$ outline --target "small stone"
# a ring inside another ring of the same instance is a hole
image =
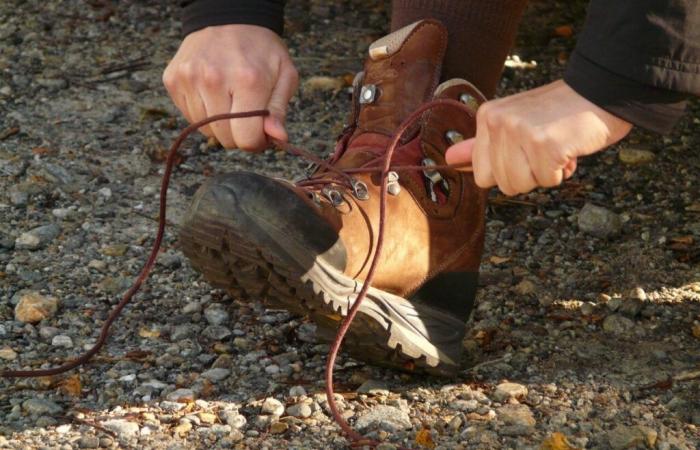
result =
[[[0,349],[0,359],[9,360],[13,360],[17,358],[17,354],[12,348],[8,347],[3,347],[1,348]]]
[[[578,217],[578,223],[579,229],[593,236],[601,238],[605,238],[613,236],[621,232],[622,224],[620,217],[616,214],[610,211],[605,208],[588,203],[587,202],[579,212]]]
[[[21,249],[36,250],[44,247],[59,235],[61,230],[58,224],[51,224],[41,226],[21,234],[15,241],[15,249]]]
[[[15,308],[15,320],[25,323],[36,323],[40,321],[54,316],[57,311],[59,302],[57,298],[48,296],[43,296],[36,292],[30,292],[21,296],[19,301]]]
[[[77,443],[79,448],[84,448],[88,449],[99,448],[100,444],[99,438],[95,436],[82,436]]]
[[[657,432],[649,428],[641,426],[628,426],[620,425],[607,433],[608,441],[611,449],[618,450],[632,449],[645,445],[649,448],[654,448],[657,440]]]
[[[535,284],[531,280],[524,279],[513,288],[513,291],[517,294],[523,296],[532,294],[535,292],[536,288]]]
[[[247,419],[242,415],[237,412],[239,411],[232,410],[229,410],[221,412],[221,419],[234,429],[238,430],[244,428],[247,423]]]
[[[229,369],[221,368],[214,368],[206,371],[201,374],[202,377],[214,382],[219,382],[227,378],[231,373]]]
[[[173,433],[178,435],[181,436],[185,435],[191,431],[192,427],[192,426],[191,422],[184,420],[183,420],[178,425],[173,428]]]
[[[201,304],[198,302],[189,302],[184,306],[182,310],[183,314],[190,314],[194,313],[202,311],[201,310]]]
[[[181,388],[183,389],[178,389],[170,393],[166,396],[167,400],[178,402],[193,402],[195,398],[194,392],[190,389]]]
[[[207,321],[210,325],[218,326],[226,323],[229,319],[229,314],[224,308],[217,304],[214,304],[205,309],[204,316]]]
[[[128,246],[124,244],[114,244],[116,245],[111,245],[103,247],[100,251],[103,255],[107,256],[118,257],[122,256],[128,251]]]
[[[358,418],[355,425],[358,430],[363,431],[377,427],[385,431],[392,432],[397,432],[401,430],[412,428],[411,420],[407,413],[395,407],[383,405],[379,405],[373,407],[368,411]]]
[[[37,398],[34,398],[26,400],[22,403],[22,409],[28,414],[37,416],[44,415],[53,415],[61,413],[63,410],[63,408],[54,402],[49,400]]]
[[[215,423],[217,419],[216,415],[208,412],[199,412],[198,416],[201,422],[207,424],[213,424]]]
[[[606,305],[610,310],[614,312],[618,310],[622,304],[622,300],[620,298],[614,297],[616,298],[611,298],[607,301]]]
[[[449,403],[449,407],[455,410],[467,412],[473,412],[479,408],[479,403],[476,399],[464,400],[459,399],[453,401]]]
[[[493,394],[493,398],[498,402],[502,402],[506,401],[511,398],[515,398],[518,399],[527,396],[528,390],[526,386],[517,383],[505,382],[497,385],[495,390]]]
[[[644,306],[643,301],[636,299],[628,299],[621,302],[618,312],[628,317],[632,318],[636,317],[640,313]]]
[[[593,314],[595,310],[595,304],[591,302],[584,302],[581,306],[580,308],[581,314],[585,316],[589,316]]]
[[[280,434],[285,432],[288,430],[289,426],[286,422],[276,422],[271,425],[270,430],[271,434]]]
[[[381,395],[388,396],[390,391],[386,383],[382,381],[378,380],[367,380],[359,386],[356,392],[363,394]]]
[[[71,338],[71,337],[64,335],[57,335],[53,337],[52,342],[52,346],[68,348],[72,348],[73,346],[73,342]]]
[[[645,301],[649,298],[643,288],[639,287],[635,287],[630,293],[630,298],[641,301]]]
[[[275,364],[271,364],[271,365],[265,367],[265,371],[267,374],[274,375],[279,373],[281,371],[280,370],[279,366]]]
[[[613,314],[606,317],[604,321],[602,326],[603,330],[609,333],[619,335],[627,333],[634,328],[634,323],[631,319],[617,314]]]
[[[284,413],[285,409],[283,404],[278,400],[271,397],[267,397],[264,401],[261,408],[261,412],[264,414],[269,414],[273,415],[280,416]]]
[[[699,339],[700,339],[700,323],[695,323],[697,324],[693,324],[691,329],[692,333],[693,336]]]
[[[107,265],[104,261],[98,260],[93,259],[88,262],[88,268],[89,268],[102,272],[106,270],[107,269]]]
[[[308,395],[304,387],[300,385],[298,385],[290,388],[289,392],[289,396],[294,397],[298,397],[304,396]]]
[[[286,412],[289,416],[305,418],[311,416],[312,412],[311,407],[306,403],[298,403],[287,407]]]
[[[137,423],[128,421],[123,419],[111,419],[113,420],[108,420],[101,423],[103,427],[117,434],[118,436],[123,437],[135,436],[138,435],[140,429]]]
[[[111,198],[112,194],[112,192],[110,188],[108,187],[104,187],[100,189],[99,188],[98,193],[99,195],[107,199]]]
[[[232,332],[228,328],[221,326],[210,325],[203,330],[202,335],[210,339],[215,340],[222,340],[230,336],[231,336]]]
[[[500,419],[501,420],[508,425],[522,426],[527,427],[532,427],[537,423],[532,412],[528,406],[519,404],[508,404],[498,409],[497,414]]]
[[[637,165],[649,163],[655,159],[655,154],[649,150],[630,148],[623,148],[618,152],[619,160],[625,164],[632,165]]]

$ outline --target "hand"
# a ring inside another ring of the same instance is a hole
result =
[[[631,124],[607,112],[579,95],[563,81],[559,81],[525,92],[484,103],[477,112],[477,131],[475,137],[451,146],[446,153],[446,159],[449,164],[472,163],[476,183],[483,188],[497,186],[506,195],[526,193],[538,187],[552,187],[560,184],[575,172],[577,157],[586,156],[606,148],[626,136],[632,128]]]
[[[267,135],[286,142],[288,136],[284,126],[287,105],[298,86],[298,75],[284,43],[276,33],[264,27],[249,25],[224,25],[208,27],[189,34],[182,42],[176,54],[164,72],[163,81],[174,103],[190,123],[197,121],[216,114],[264,109],[270,109],[270,116],[214,122],[199,129],[203,134],[215,137],[226,148],[239,148],[252,151],[264,149]]]

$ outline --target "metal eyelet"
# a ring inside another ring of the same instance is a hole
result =
[[[322,190],[323,195],[327,198],[334,207],[336,207],[342,204],[344,200],[342,194],[337,190],[325,186]]]
[[[317,192],[313,191],[309,191],[311,192],[307,192],[308,198],[313,201],[316,205],[321,206],[319,205],[321,204],[320,197]]]
[[[438,197],[434,187],[439,183],[446,195],[449,195],[450,189],[448,181],[442,177],[439,171],[436,170],[431,167],[436,165],[435,161],[429,158],[422,159],[421,165],[424,166],[423,173],[425,178],[426,190],[430,198],[434,203],[438,203]]]
[[[445,136],[448,142],[452,144],[455,144],[464,140],[464,136],[462,134],[455,130],[450,130],[446,132]]]
[[[473,96],[465,93],[460,95],[459,100],[474,110],[478,109],[479,105],[479,103],[477,99]]]
[[[360,200],[369,200],[369,192],[366,184],[360,181],[353,181],[352,184],[353,189],[353,193],[356,198]]]
[[[401,191],[401,187],[399,183],[399,177],[398,172],[392,171],[387,173],[387,191],[390,195],[397,196]]]
[[[377,93],[377,89],[376,85],[369,84],[367,85],[363,85],[360,92],[359,101],[360,104],[370,104],[374,102],[376,98]]]

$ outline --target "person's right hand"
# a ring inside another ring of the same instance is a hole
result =
[[[284,126],[287,105],[298,86],[298,75],[285,45],[279,36],[271,30],[260,26],[235,24],[208,27],[189,34],[182,42],[176,54],[163,73],[163,81],[174,103],[190,123],[221,113],[269,109],[271,114],[266,117],[257,117],[214,122],[199,129],[204,135],[215,136],[224,147],[255,151],[263,149],[267,143],[266,135],[286,142],[288,136]]]

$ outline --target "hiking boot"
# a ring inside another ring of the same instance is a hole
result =
[[[184,254],[212,285],[228,290],[233,297],[264,300],[270,306],[309,316],[317,324],[320,335],[331,338],[363,284],[374,253],[379,221],[380,173],[363,171],[378,167],[395,130],[408,115],[431,98],[447,98],[464,102],[474,111],[485,98],[469,82],[455,78],[438,85],[442,61],[447,45],[447,31],[438,21],[424,19],[372,43],[364,71],[356,76],[351,120],[328,162],[335,170],[323,167],[297,184],[249,172],[235,172],[210,178],[198,189],[181,229],[180,238]],[[383,250],[370,288],[347,335],[344,348],[355,358],[375,364],[444,375],[453,374],[459,368],[466,322],[473,306],[484,236],[485,191],[477,187],[470,173],[430,168],[445,163],[444,154],[448,146],[475,134],[474,114],[468,115],[444,105],[429,110],[402,140],[393,155],[392,166],[419,166],[423,168],[389,173]]]

